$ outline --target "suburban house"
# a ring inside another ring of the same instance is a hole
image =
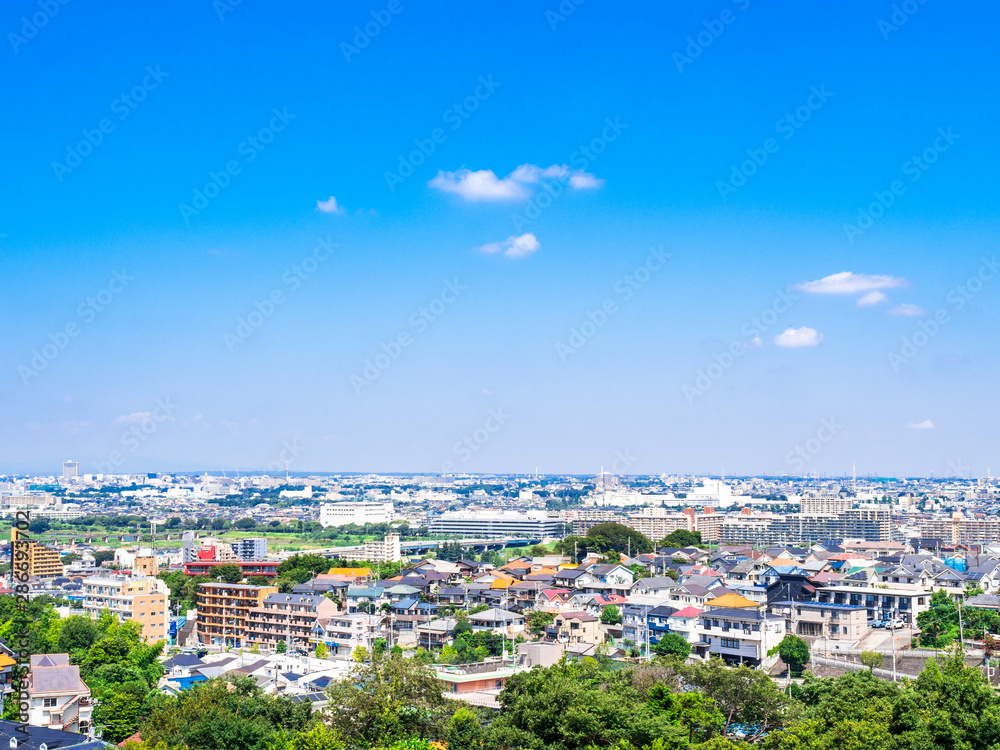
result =
[[[80,679],[79,666],[69,664],[69,654],[31,655],[27,687],[28,723],[36,726],[71,732],[88,733],[91,727],[92,711],[90,688]]]
[[[561,643],[602,643],[605,638],[600,626],[599,618],[585,612],[566,612],[556,615],[552,625],[545,630],[548,636]]]

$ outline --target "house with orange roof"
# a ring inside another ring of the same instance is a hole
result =
[[[705,601],[704,606],[706,610],[710,610],[714,608],[730,608],[735,609],[752,607],[757,608],[758,604],[738,594],[729,592],[722,595],[716,598]]]

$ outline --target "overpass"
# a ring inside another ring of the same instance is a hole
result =
[[[433,540],[400,543],[401,551],[404,555],[411,555],[425,553],[438,549],[444,544],[457,542],[462,546],[480,552],[488,550],[501,550],[505,548],[527,547],[542,543],[542,538],[519,538],[517,539],[485,539]],[[364,549],[363,545],[337,547],[303,550],[304,553],[321,555],[332,559],[345,552],[360,552]]]

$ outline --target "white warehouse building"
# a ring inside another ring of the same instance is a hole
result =
[[[320,510],[320,522],[323,527],[340,526],[351,524],[362,526],[367,523],[390,523],[394,517],[394,511],[392,503],[371,502],[336,502],[334,503],[322,503]]]

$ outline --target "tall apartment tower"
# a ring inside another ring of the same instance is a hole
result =
[[[62,477],[65,479],[75,478],[79,476],[79,463],[74,461],[65,461],[63,465],[63,470]]]

